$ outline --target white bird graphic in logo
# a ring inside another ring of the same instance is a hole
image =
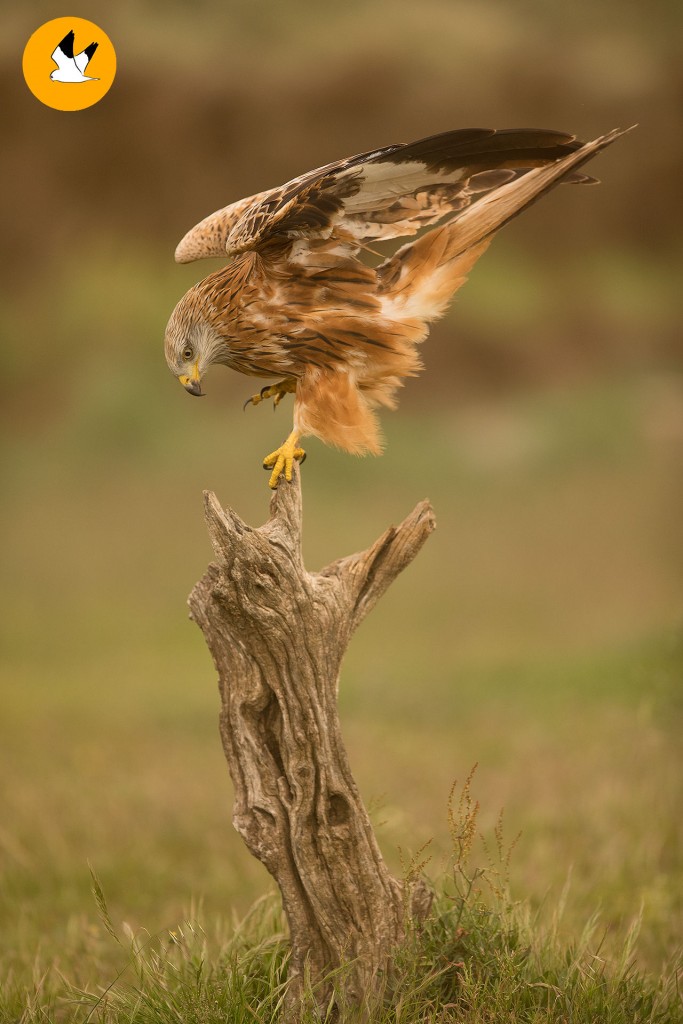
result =
[[[85,49],[78,54],[74,55],[74,33],[72,29],[56,47],[51,56],[57,67],[50,75],[51,80],[64,83],[78,83],[100,80],[86,75],[85,71],[93,55],[99,44],[92,41]]]

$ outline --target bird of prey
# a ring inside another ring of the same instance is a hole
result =
[[[227,265],[200,281],[178,302],[166,328],[165,353],[169,368],[191,395],[202,395],[201,382],[209,366],[217,362],[246,374],[276,380],[246,401],[253,404],[272,398],[276,406],[288,392],[294,395],[293,429],[282,445],[264,459],[264,468],[272,469],[269,485],[276,488],[282,475],[290,481],[294,461],[306,457],[299,440],[311,435],[351,453],[380,453],[381,444],[375,410],[379,406],[395,408],[397,387],[422,369],[417,347],[426,339],[429,323],[442,315],[452,297],[500,228],[556,184],[595,182],[578,169],[624,133],[618,129],[585,144],[569,134],[550,130],[465,129],[442,133],[409,144],[392,145],[325,165],[278,187],[241,200],[209,215],[186,234],[175,251],[176,262],[184,263],[207,257],[228,257]],[[420,228],[429,228],[384,260],[367,261],[374,243],[417,235]]]
[[[79,83],[99,80],[84,74],[91,59],[99,44],[96,42],[92,42],[78,54],[74,55],[74,33],[72,29],[61,41],[50,56],[58,68],[50,74],[51,80],[64,83]]]

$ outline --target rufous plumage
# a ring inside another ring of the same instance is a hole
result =
[[[293,429],[284,443],[263,461],[272,471],[269,485],[276,486],[282,474],[290,480],[294,460],[304,458],[299,439],[311,435],[351,453],[377,453],[382,449],[375,408],[395,408],[398,386],[421,370],[419,347],[498,230],[556,184],[595,182],[578,169],[624,133],[619,129],[585,144],[557,131],[468,129],[448,132],[405,145],[390,146],[336,162],[303,175],[282,186],[242,200],[213,213],[186,234],[175,251],[178,263],[222,255],[229,262],[190,289],[175,308],[166,329],[165,349],[168,366],[190,394],[199,395],[207,368],[216,362],[251,376],[275,380],[250,399],[253,404],[272,397],[277,404],[290,391],[294,396]],[[374,243],[405,237],[412,238],[387,259],[367,259]]]

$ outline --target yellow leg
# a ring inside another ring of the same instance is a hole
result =
[[[243,408],[250,404],[255,406],[272,397],[274,401],[274,409],[278,406],[285,395],[289,393],[295,393],[296,389],[296,380],[293,378],[286,378],[274,384],[262,388],[260,392],[250,397],[245,403]]]
[[[263,465],[265,469],[273,469],[269,481],[269,486],[274,489],[278,486],[279,480],[283,472],[287,481],[291,481],[292,477],[293,464],[295,460],[302,462],[305,458],[305,451],[298,446],[298,435],[293,431],[279,448],[263,459]]]

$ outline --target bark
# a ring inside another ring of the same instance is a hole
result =
[[[190,595],[191,616],[202,630],[218,671],[221,700],[220,732],[235,791],[233,823],[252,853],[263,863],[279,885],[291,935],[290,1001],[299,997],[305,976],[318,986],[320,1004],[329,998],[329,986],[320,982],[331,969],[353,962],[344,975],[347,999],[356,1004],[385,977],[393,950],[403,937],[407,912],[425,914],[430,901],[421,881],[410,886],[411,892],[387,871],[351,771],[341,735],[336,701],[340,663],[353,631],[399,573],[413,560],[435,525],[431,505],[422,501],[399,527],[390,527],[368,550],[336,561],[317,573],[307,573],[302,560],[302,504],[298,467],[291,485],[282,481],[272,498],[268,523],[257,529],[247,526],[231,509],[223,509],[212,492],[205,492],[205,517],[216,558]]]

